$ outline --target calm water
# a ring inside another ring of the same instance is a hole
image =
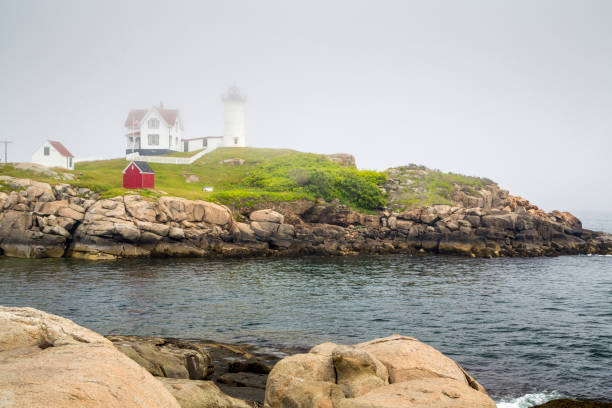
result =
[[[214,339],[219,341],[250,342],[265,346],[310,346],[326,341],[350,344],[397,332],[419,338],[458,361],[484,385],[497,400],[531,393],[556,392],[568,396],[607,399],[612,398],[612,257],[586,256],[531,259],[504,259],[486,260],[442,257],[380,256],[374,257],[276,259],[224,261],[183,260],[127,260],[115,262],[86,262],[67,259],[41,260],[0,259],[0,304],[35,307],[70,318],[82,325],[104,334],[116,333]]]

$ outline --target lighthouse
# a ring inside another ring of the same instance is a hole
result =
[[[240,89],[236,86],[232,86],[225,95],[222,96],[222,100],[225,104],[224,121],[224,127],[223,146],[230,147],[242,147],[246,146],[245,131],[245,107],[246,97],[240,93]]]

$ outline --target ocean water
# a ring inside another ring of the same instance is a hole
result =
[[[577,211],[573,214],[581,220],[584,228],[592,230],[599,231],[607,232],[612,234],[612,212],[598,211]]]
[[[558,396],[598,399],[612,399],[612,256],[572,256],[553,258],[514,259],[504,258],[490,260],[448,257],[414,257],[399,255],[368,257],[222,260],[174,259],[91,262],[66,259],[29,260],[0,258],[0,305],[33,306],[69,318],[82,325],[104,334],[153,335],[252,343],[265,347],[308,347],[327,341],[350,344],[396,333],[412,336],[430,344],[457,361],[487,388],[500,407],[528,407]]]

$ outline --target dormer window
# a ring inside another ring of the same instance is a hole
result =
[[[158,129],[160,125],[160,121],[156,118],[150,118],[148,121],[148,128],[151,129]]]

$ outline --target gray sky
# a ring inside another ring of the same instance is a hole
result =
[[[612,199],[612,1],[405,1],[92,1],[60,1],[0,0],[0,138],[16,141],[9,148],[9,161],[29,161],[31,153],[45,139],[60,140],[78,157],[120,157],[125,148],[123,123],[129,109],[149,107],[162,99],[166,107],[181,109],[187,137],[223,134],[223,106],[218,97],[234,82],[247,93],[247,145],[259,147],[281,147],[321,153],[347,152],[355,155],[360,168],[383,169],[412,162],[448,171],[488,177],[547,210],[610,210]]]

